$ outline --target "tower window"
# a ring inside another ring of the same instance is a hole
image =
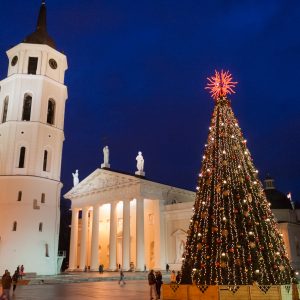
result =
[[[25,147],[21,147],[20,150],[19,161],[18,168],[24,168],[25,162],[25,157],[26,149]]]
[[[11,230],[16,231],[17,231],[17,223],[15,220],[13,223],[13,229]]]
[[[49,247],[47,243],[45,245],[45,256],[48,257],[49,257]]]
[[[19,191],[18,193],[18,197],[17,201],[21,201],[22,199],[22,191]]]
[[[55,124],[54,123],[55,111],[55,101],[53,99],[49,99],[48,102],[47,119],[47,123],[51,125]]]
[[[41,203],[45,203],[45,193],[42,193],[41,196]]]
[[[47,150],[44,151],[43,166],[43,171],[47,171],[47,166],[48,152]]]
[[[42,232],[43,228],[43,223],[41,221],[39,224],[39,232]]]
[[[37,69],[38,59],[37,57],[29,57],[28,66],[28,74],[36,74]]]
[[[25,94],[23,104],[22,121],[30,121],[31,112],[32,100],[32,96],[28,94]]]
[[[9,97],[7,97],[9,96],[5,97],[3,107],[2,119],[2,123],[5,123],[6,122],[8,109]]]

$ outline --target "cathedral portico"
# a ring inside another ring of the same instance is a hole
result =
[[[124,270],[134,269],[143,271],[145,265],[149,268],[163,269],[165,265],[165,230],[163,214],[164,206],[170,187],[165,185],[147,180],[140,176],[126,174],[106,169],[97,169],[68,192],[64,197],[72,200],[72,217],[77,220],[72,220],[71,231],[69,270],[82,270],[86,267],[96,271],[101,263],[106,269],[113,270],[120,264]]]

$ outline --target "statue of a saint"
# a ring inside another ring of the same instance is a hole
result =
[[[105,146],[103,149],[104,160],[104,164],[107,165],[109,164],[109,150],[108,146]]]
[[[101,168],[110,168],[109,159],[109,147],[107,146],[106,145],[103,149],[103,163],[101,164]]]
[[[139,150],[138,155],[136,158],[137,162],[137,169],[139,172],[143,172],[144,170],[144,159],[142,155],[142,151],[141,153]]]
[[[79,181],[79,174],[77,169],[75,172],[76,173],[72,173],[73,177],[73,186],[76,187],[74,186],[78,185]]]

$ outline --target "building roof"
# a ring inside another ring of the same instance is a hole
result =
[[[44,44],[56,49],[55,43],[54,41],[49,35],[47,31],[46,16],[46,5],[44,1],[41,4],[39,12],[36,30],[25,38],[23,42],[25,43],[36,44]]]
[[[265,193],[268,200],[271,204],[271,209],[294,209],[290,200],[285,194],[281,192],[276,189],[274,183],[274,179],[269,175],[268,174],[264,181],[265,187]]]
[[[268,200],[271,204],[271,209],[293,209],[292,205],[290,201],[285,194],[275,189],[265,189],[265,193]]]

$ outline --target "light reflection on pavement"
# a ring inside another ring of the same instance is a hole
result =
[[[95,299],[112,300],[123,299],[138,300],[149,299],[149,289],[148,282],[144,280],[135,281],[130,279],[124,286],[119,286],[118,281],[108,281],[84,283],[75,283],[51,285],[49,284],[21,286],[18,286],[12,299],[17,300],[84,300]]]

